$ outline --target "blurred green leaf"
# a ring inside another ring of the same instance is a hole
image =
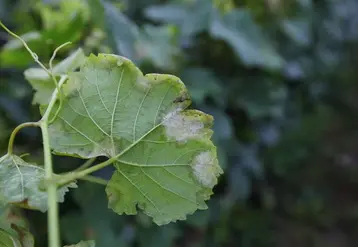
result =
[[[119,10],[115,6],[108,2],[104,2],[105,17],[106,17],[108,32],[110,35],[111,40],[115,47],[118,54],[122,55],[132,60],[136,60],[135,44],[139,34],[138,27]]]
[[[220,104],[225,102],[224,94],[223,96],[224,91],[220,84],[219,80],[212,71],[204,68],[193,68],[195,67],[184,70],[181,75],[183,80],[189,89],[189,92],[194,102],[202,105],[207,97],[211,97],[212,99]]]
[[[256,66],[271,69],[281,69],[284,62],[271,43],[270,39],[266,36],[261,27],[257,25],[249,11],[245,9],[237,9],[227,13],[223,16],[216,15],[211,25],[210,30],[211,35],[216,38],[222,39],[230,44],[237,55],[246,66]]]
[[[5,67],[6,66],[23,67],[28,66],[29,63],[33,61],[33,59],[26,49],[23,46],[22,42],[17,39],[10,39],[2,48],[0,53],[0,57],[1,65]],[[32,31],[19,36],[32,48],[34,52],[40,51],[40,45],[42,41],[42,35],[36,31]],[[43,54],[43,52],[40,53]]]
[[[148,7],[145,12],[147,17],[155,21],[164,22],[174,24],[179,26],[180,31],[183,36],[190,36],[195,34],[199,32],[207,30],[209,27],[212,15],[213,6],[211,1],[203,0],[194,0],[192,1],[183,1],[179,4],[175,4],[155,5]]]
[[[303,19],[283,20],[282,23],[282,27],[285,33],[295,42],[299,45],[304,46],[308,46],[310,45],[312,41],[311,28],[312,22],[311,24],[307,18],[301,18]]]
[[[118,217],[112,210],[108,209],[108,203],[104,188],[93,184],[85,183],[80,185],[78,189],[74,191],[74,198],[81,210],[80,212],[65,214],[61,219],[61,228],[65,239],[69,242],[77,242],[83,239],[96,239],[96,247],[120,246],[123,247],[127,246],[126,236],[123,234],[117,233],[118,229],[122,230],[125,227],[123,217]],[[132,239],[127,241],[133,241]]]
[[[146,247],[157,247],[159,242],[161,247],[172,247],[173,245],[174,239],[178,236],[178,232],[174,225],[168,225],[160,227],[143,228],[139,230],[139,241],[141,246]]]
[[[78,0],[71,1],[59,1],[56,7],[49,5],[38,3],[36,6],[42,18],[44,29],[42,33],[43,37],[46,42],[52,42],[56,48],[57,47],[68,41],[75,42],[80,38],[85,25],[89,18],[89,9],[86,1]]]
[[[34,247],[34,241],[33,237],[27,230],[22,228],[15,225],[12,226],[16,233],[17,234],[11,234],[8,232],[1,229],[0,230],[0,243],[2,247]]]
[[[248,112],[250,117],[254,119],[270,116],[274,118],[283,118],[285,110],[285,105],[284,103],[287,99],[288,93],[286,88],[270,80],[267,79],[262,81],[256,80],[248,81],[244,81],[240,82],[237,86],[237,90],[235,94],[237,98],[236,101],[239,106],[244,108]]]
[[[31,234],[28,230],[28,223],[24,217],[17,208],[7,205],[1,205],[0,210],[0,243],[2,247],[8,247],[6,246],[15,247],[34,247],[34,240]],[[0,201],[4,201],[1,198]]]
[[[103,28],[105,27],[105,19],[104,8],[101,2],[101,0],[87,0],[89,8],[90,14],[90,16],[93,21],[98,27]]]
[[[158,27],[149,25],[145,25],[139,35],[138,39],[135,45],[137,56],[140,61],[148,61],[153,63],[156,67],[167,70],[174,70],[176,67],[176,57],[178,57],[180,51],[177,46],[175,36],[175,31],[172,27],[168,26],[162,26]]]

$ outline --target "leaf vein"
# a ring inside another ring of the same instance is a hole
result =
[[[160,214],[163,214],[158,208],[156,205],[149,196],[142,191],[137,185],[119,169],[116,169],[134,186],[148,201],[149,201]]]
[[[181,195],[174,191],[173,191],[170,189],[164,186],[158,182],[143,170],[141,166],[140,169],[144,175],[150,179],[161,188],[164,190],[165,190],[175,195],[196,205],[197,203],[186,197]]]
[[[96,70],[96,78],[95,82],[98,94],[101,101],[106,111],[110,114],[110,112],[105,103],[104,102],[102,95],[99,89],[98,80],[98,70]],[[88,81],[87,77],[85,77],[87,81]]]
[[[122,82],[124,70],[124,68],[123,67],[121,74],[120,80],[119,80],[117,89],[115,103],[113,109],[111,121],[111,132],[110,136],[112,144],[113,154],[115,153],[115,147],[113,135],[113,131],[115,115],[118,102],[119,95],[120,89]]]
[[[75,127],[72,125],[66,120],[60,116],[61,119],[69,126],[76,131],[81,135],[94,144],[100,147],[105,154],[106,152],[98,143],[94,141],[89,137],[85,134],[83,133]]]
[[[151,89],[152,88],[149,88],[143,98],[138,108],[138,109],[135,120],[133,127],[133,142],[137,141],[136,140],[136,128],[137,124],[140,111],[142,109],[143,105],[143,104],[149,93]]]
[[[102,133],[109,137],[111,136],[105,131],[101,128],[101,127],[92,116],[89,111],[83,99],[81,92],[77,89],[79,96],[84,107],[89,117],[92,121]]]
[[[24,184],[23,175],[18,165],[18,164],[14,158],[12,158],[13,161],[18,171],[20,176],[21,190],[21,201],[24,200]]]
[[[174,86],[172,84],[169,88],[168,86],[168,89],[166,93],[164,95],[158,106],[154,120],[153,124],[153,128],[156,124],[157,120],[161,106],[163,105],[164,101],[167,96],[167,95],[172,87]]]
[[[193,183],[182,178],[178,176],[174,173],[170,171],[165,167],[162,167],[164,170],[173,176],[182,181],[188,184],[193,185]]]

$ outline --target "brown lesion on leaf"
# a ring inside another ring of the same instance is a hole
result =
[[[190,101],[190,98],[188,94],[183,94],[179,96],[173,100],[173,103],[182,103],[188,101]]]
[[[18,239],[22,245],[27,246],[33,246],[34,242],[34,240],[31,234],[27,229],[22,227],[15,224],[11,224],[11,228],[17,233]]]

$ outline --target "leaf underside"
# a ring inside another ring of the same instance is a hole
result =
[[[43,168],[38,166],[33,165],[26,162],[19,157],[14,155],[6,155],[0,158],[0,199],[2,202],[14,204],[22,207],[39,210],[43,212],[47,210],[47,192],[40,189],[40,185],[43,181],[45,177],[45,172]],[[58,202],[63,202],[65,193],[71,188],[75,188],[76,186],[73,182],[67,186],[59,188],[57,193],[58,197]]]
[[[106,189],[109,200],[109,207],[119,214],[136,214],[138,206],[159,225],[186,218],[186,215],[192,213],[196,210],[206,208],[205,200],[209,199],[213,187],[217,182],[217,178],[222,171],[217,160],[215,147],[210,139],[212,134],[212,117],[197,110],[183,110],[191,104],[186,88],[179,78],[170,75],[150,74],[145,75],[130,61],[122,57],[100,53],[98,57],[91,54],[79,72],[69,73],[69,79],[63,88],[65,99],[58,117],[49,127],[52,148],[56,153],[86,158],[101,156],[116,158],[114,165],[116,169]]]

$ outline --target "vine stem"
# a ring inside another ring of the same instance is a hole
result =
[[[57,197],[57,190],[58,184],[52,180],[54,176],[52,158],[48,128],[50,122],[49,118],[59,96],[60,96],[60,105],[53,117],[52,121],[55,119],[61,108],[63,99],[61,92],[61,87],[67,79],[66,75],[61,76],[59,83],[52,72],[52,63],[56,55],[57,51],[69,43],[64,44],[55,50],[50,62],[50,67],[51,71],[46,68],[39,60],[38,55],[31,50],[22,38],[10,30],[0,21],[0,27],[4,28],[9,34],[21,41],[26,49],[31,55],[34,60],[53,80],[57,88],[53,92],[51,100],[43,116],[39,122],[33,123],[24,123],[15,128],[10,137],[8,150],[8,154],[12,154],[14,141],[17,133],[23,128],[31,126],[40,127],[42,132],[44,154],[45,180],[51,182],[47,184],[48,202],[48,220],[49,234],[48,247],[60,247],[59,221]]]
[[[28,123],[24,123],[16,127],[11,134],[9,141],[8,148],[8,154],[12,154],[13,153],[13,149],[15,138],[18,132],[22,129],[28,127],[40,127],[40,126],[39,122],[26,122]]]
[[[59,213],[57,199],[57,183],[53,182],[49,182],[47,186],[48,200],[48,211],[49,243],[49,247],[60,247],[59,221]],[[40,122],[40,125],[42,132],[44,155],[45,175],[46,181],[52,181],[54,176],[53,169],[52,157],[50,143],[48,128],[49,122],[49,118],[52,110],[58,98],[59,90],[55,89],[50,102]],[[62,76],[59,82],[59,89],[67,79],[67,76]]]
[[[60,247],[59,224],[58,208],[57,197],[57,184],[52,182],[47,185],[48,201],[48,223],[49,231],[48,229],[49,235],[49,247]],[[44,154],[45,168],[45,179],[50,181],[53,177],[53,172],[52,157],[51,153],[49,137],[48,128],[48,124],[47,119],[41,122],[41,127],[43,139]]]

